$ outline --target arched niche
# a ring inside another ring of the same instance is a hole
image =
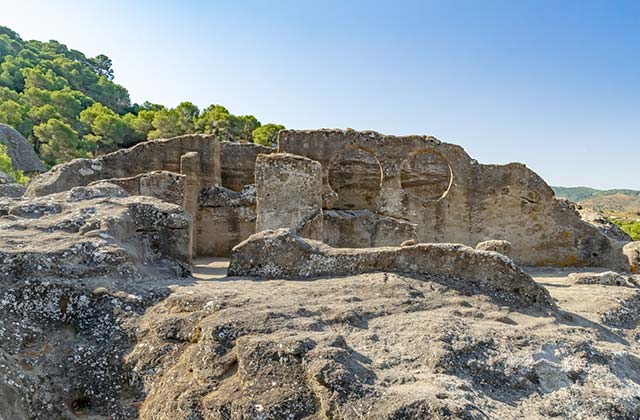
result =
[[[446,197],[452,184],[453,178],[453,171],[447,160],[441,154],[429,149],[414,153],[404,160],[401,167],[401,185],[406,194],[411,197],[423,201],[436,201]]]

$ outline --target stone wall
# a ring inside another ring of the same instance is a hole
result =
[[[256,194],[254,185],[249,185],[239,192],[218,186],[201,189],[199,200],[199,209],[194,225],[195,246],[194,255],[224,257],[229,256],[233,247],[256,232]]]
[[[483,165],[472,159],[460,146],[444,143],[433,137],[423,136],[388,136],[373,132],[358,132],[351,130],[324,130],[304,131],[287,130],[279,132],[279,151],[307,157],[322,164],[324,208],[332,210],[367,210],[379,215],[416,225],[415,240],[426,243],[451,242],[473,246],[482,241],[497,239],[511,242],[513,259],[523,265],[582,266],[606,266],[616,269],[628,268],[621,250],[621,244],[611,240],[592,225],[583,221],[573,207],[555,198],[553,191],[539,176],[522,164]],[[349,216],[339,224],[342,238],[349,238],[350,231],[363,231],[356,226],[360,219]],[[360,246],[368,246],[376,241],[368,238],[361,241]],[[408,229],[406,239],[411,239]]]
[[[296,228],[308,222],[322,211],[322,169],[319,163],[303,157],[277,153],[279,154],[258,155],[255,166],[255,172],[257,199],[257,231],[285,227]]]
[[[133,196],[142,195],[155,197],[167,202],[179,205],[183,205],[184,199],[184,188],[185,176],[171,172],[165,171],[153,171],[132,177],[124,178],[115,178],[102,181],[96,181],[88,185],[90,186],[106,182],[117,185],[125,190],[128,194]]]
[[[40,196],[65,191],[77,186],[87,185],[94,181],[113,178],[126,178],[153,171],[162,170],[180,173],[180,160],[182,155],[191,152],[197,152],[199,156],[199,182],[204,185],[214,185],[220,183],[221,176],[220,167],[220,144],[214,136],[208,135],[186,135],[164,140],[156,140],[140,143],[130,148],[121,150],[93,159],[76,159],[70,162],[56,166],[46,173],[35,178],[27,190],[27,197]]]
[[[225,142],[221,144],[221,185],[234,191],[239,191],[246,186],[255,183],[254,176],[256,157],[260,154],[268,154],[274,152],[274,149],[269,148],[251,143],[239,143]]]
[[[273,149],[250,143],[221,142],[215,135],[185,135],[165,140],[152,140],[93,159],[77,159],[58,166],[33,180],[26,193],[26,197],[37,197],[69,190],[74,187],[87,185],[104,180],[109,180],[121,186],[131,194],[152,196],[183,206],[194,219],[193,245],[196,255],[221,256],[228,255],[232,247],[255,232],[255,198],[240,205],[230,192],[239,192],[254,183],[255,160],[257,155],[272,153]],[[219,190],[209,188],[215,186],[223,188]],[[216,196],[213,206],[211,194]],[[224,198],[231,200],[225,204]],[[241,195],[246,196],[246,190]]]

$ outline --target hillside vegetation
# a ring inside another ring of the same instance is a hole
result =
[[[105,54],[91,58],[56,41],[41,42],[33,40],[25,41],[15,32],[8,28],[0,26],[0,122],[14,127],[28,139],[42,160],[51,165],[79,157],[92,157],[150,139],[171,137],[191,133],[217,133],[229,141],[253,141],[265,145],[271,144],[282,125],[274,124],[263,125],[252,115],[234,116],[222,105],[212,105],[203,110],[189,102],[183,102],[173,109],[153,103],[132,104],[126,88],[114,82],[114,73],[111,60]]]

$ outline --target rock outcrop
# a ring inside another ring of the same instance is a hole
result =
[[[624,254],[628,260],[629,265],[631,273],[636,273],[640,272],[640,241],[636,241],[634,242],[630,242],[625,245],[623,249]]]
[[[0,417],[7,419],[181,419],[340,419],[420,420],[432,418],[499,419],[546,418],[632,419],[640,417],[640,361],[634,338],[639,333],[637,311],[633,312],[634,288],[580,285],[576,299],[569,299],[572,287],[551,287],[562,306],[559,310],[517,306],[481,285],[450,277],[371,273],[362,275],[303,280],[261,280],[237,277],[215,281],[173,280],[171,289],[156,281],[113,284],[87,278],[76,282],[39,281],[0,286]],[[597,308],[579,305],[591,300],[599,302]],[[547,275],[539,279],[548,285],[550,280]]]
[[[629,285],[626,278],[618,273],[610,271],[599,273],[573,273],[568,276],[568,280],[575,282],[575,284],[597,284],[615,286],[625,286]]]
[[[179,205],[183,205],[184,201],[185,181],[185,176],[177,173],[166,171],[153,171],[126,178],[115,178],[97,181],[90,183],[89,186],[98,185],[105,182],[116,185],[124,189],[129,195],[136,196],[138,195],[154,197],[167,202]]]
[[[228,274],[232,276],[255,276],[265,278],[309,278],[327,276],[344,276],[375,272],[392,272],[417,275],[450,276],[474,283],[488,285],[499,291],[511,294],[514,300],[521,300],[533,304],[554,306],[547,291],[538,285],[509,259],[498,253],[486,251],[476,251],[472,248],[456,244],[419,244],[411,246],[361,249],[332,248],[321,242],[302,238],[287,229],[272,231],[264,231],[253,235],[233,249]]]
[[[47,171],[44,165],[40,160],[29,142],[16,130],[4,124],[0,124],[0,144],[4,144],[8,149],[8,154],[12,161],[12,165],[14,169],[22,171],[26,173],[41,172]]]
[[[67,192],[31,200],[4,200],[0,205],[0,280],[15,282],[39,278],[78,279],[93,277],[139,278],[149,275],[184,275],[189,273],[191,265],[190,238],[191,219],[179,206],[144,196],[131,197],[121,188],[111,183],[102,183],[89,187],[76,187]]]
[[[497,252],[508,257],[511,257],[511,253],[512,249],[511,243],[509,241],[501,240],[490,240],[488,241],[484,241],[477,244],[475,248],[476,250]]]
[[[370,131],[328,130],[284,130],[279,133],[279,152],[303,156],[320,163],[322,167],[323,189],[317,192],[324,200],[324,210],[366,211],[416,225],[415,237],[394,238],[400,242],[414,238],[419,242],[447,242],[473,245],[490,239],[504,239],[512,244],[511,257],[519,264],[529,266],[602,266],[617,270],[628,270],[620,241],[611,239],[594,226],[582,220],[572,204],[555,198],[553,191],[539,176],[522,164],[484,165],[474,160],[459,146],[445,143],[428,136],[390,136]],[[341,223],[335,223],[344,233],[321,238],[332,246],[331,238],[345,238],[350,232],[359,231],[360,247],[366,247],[376,241],[362,237],[363,230],[347,223],[358,219],[350,217]],[[272,223],[271,227],[286,227],[289,219],[283,218],[282,224]]]
[[[15,180],[7,174],[1,171],[0,172],[0,198],[4,197],[15,198],[21,197],[26,191],[25,187],[15,182]]]

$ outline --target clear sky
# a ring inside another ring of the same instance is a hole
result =
[[[262,122],[279,122],[290,128],[332,127],[376,130],[388,134],[427,134],[464,146],[471,156],[484,163],[524,162],[553,185],[640,189],[640,1],[483,0],[393,1],[306,0],[276,1],[187,1],[0,0],[0,25],[9,26],[26,39],[57,40],[92,57],[102,52],[113,59],[116,81],[129,89],[133,102],[149,101],[173,106],[186,99],[204,107],[214,102],[225,106],[234,114],[253,114]]]

